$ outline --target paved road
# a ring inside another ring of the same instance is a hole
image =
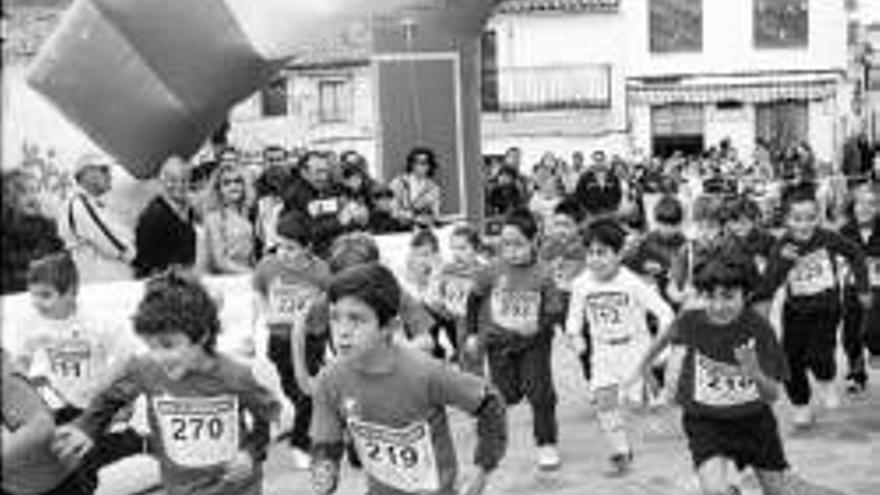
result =
[[[513,408],[510,413],[511,440],[509,453],[492,479],[487,494],[530,495],[540,493],[559,495],[688,495],[698,493],[676,410],[668,410],[652,414],[636,414],[632,416],[635,434],[636,460],[633,471],[623,479],[611,479],[605,476],[606,456],[602,439],[583,389],[584,385],[575,363],[565,348],[558,348],[555,365],[560,402],[559,411],[561,442],[560,448],[565,464],[561,470],[553,473],[540,473],[534,468],[529,410],[526,404]],[[817,427],[807,434],[793,432],[787,420],[788,405],[778,406],[788,457],[796,472],[812,482],[832,489],[805,492],[816,494],[880,495],[880,371],[872,371],[872,387],[868,396],[857,401],[847,400],[841,409],[832,413],[822,413]],[[287,495],[293,493],[309,493],[307,473],[292,471],[287,447],[274,445],[266,466],[265,495]],[[469,464],[474,443],[471,423],[463,414],[453,414],[454,431],[462,464]],[[150,465],[117,469],[113,482],[104,487],[101,494],[114,495],[126,493],[118,483],[127,482],[130,488],[136,478],[151,478]],[[346,469],[339,495],[361,495],[364,491],[362,473]],[[743,480],[744,495],[760,494],[753,477],[746,475]]]

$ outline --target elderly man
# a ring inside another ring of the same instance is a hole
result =
[[[136,256],[131,233],[106,205],[103,197],[112,189],[112,177],[110,165],[100,155],[82,155],[75,164],[74,177],[77,186],[74,193],[68,201],[60,219],[61,230],[78,268],[83,283],[132,279],[132,272],[130,264]]]
[[[135,234],[137,255],[133,263],[137,277],[142,278],[163,271],[173,265],[192,267],[196,260],[197,234],[195,228],[195,216],[188,197],[189,175],[190,171],[188,164],[178,157],[172,156],[162,166],[159,177],[162,188],[161,193],[149,203],[139,216]]]

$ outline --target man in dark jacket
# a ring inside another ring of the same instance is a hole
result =
[[[324,154],[312,150],[304,156],[300,163],[300,176],[284,193],[284,208],[282,214],[294,210],[304,213],[304,221],[310,221],[314,239],[313,249],[318,256],[323,256],[335,238],[347,230],[353,219],[345,207],[346,192],[344,188],[333,180],[330,162]]]
[[[189,167],[180,157],[172,156],[166,161],[161,170],[159,178],[162,185],[162,192],[148,204],[139,216],[135,232],[136,244],[136,257],[133,263],[136,277],[143,278],[163,271],[173,265],[191,267],[195,264],[197,239],[194,213],[188,198],[189,180]]]
[[[623,188],[619,179],[605,163],[594,158],[595,164],[580,177],[575,190],[575,198],[585,211],[591,216],[617,212],[620,207],[623,197]]]

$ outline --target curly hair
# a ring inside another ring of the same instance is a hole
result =
[[[380,257],[380,253],[377,245],[373,237],[369,234],[361,232],[352,232],[339,237],[334,241],[329,250],[330,254],[328,262],[331,272],[337,273],[353,266],[379,261]]]
[[[427,176],[433,178],[438,167],[435,153],[432,149],[425,147],[414,147],[408,154],[406,160],[406,172],[411,173],[415,166],[415,161],[418,156],[425,156],[428,164],[428,169]]]
[[[146,282],[144,294],[133,318],[134,330],[140,337],[179,332],[185,334],[194,343],[201,343],[207,353],[215,353],[217,337],[221,328],[217,304],[203,285],[194,275],[177,268],[173,268],[165,272],[155,276]]]
[[[243,214],[247,214],[255,200],[255,194],[253,185],[249,179],[248,174],[237,165],[231,164],[221,164],[212,174],[206,192],[204,208],[205,213],[221,210],[224,205],[221,190],[223,176],[231,173],[239,175],[243,181],[244,193],[236,208]]]

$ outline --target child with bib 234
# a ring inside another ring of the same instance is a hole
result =
[[[132,358],[107,387],[101,390],[78,419],[56,431],[54,449],[61,459],[75,459],[84,455],[93,445],[93,441],[109,424],[115,413],[133,402],[140,396],[146,395],[148,422],[155,441],[155,454],[159,459],[163,485],[168,495],[259,495],[262,491],[262,474],[260,465],[266,456],[271,421],[277,416],[279,404],[266,389],[257,383],[249,368],[217,352],[215,346],[220,327],[217,306],[201,283],[187,274],[171,271],[149,280],[134,318],[135,333],[145,341],[149,349],[146,354]]]

